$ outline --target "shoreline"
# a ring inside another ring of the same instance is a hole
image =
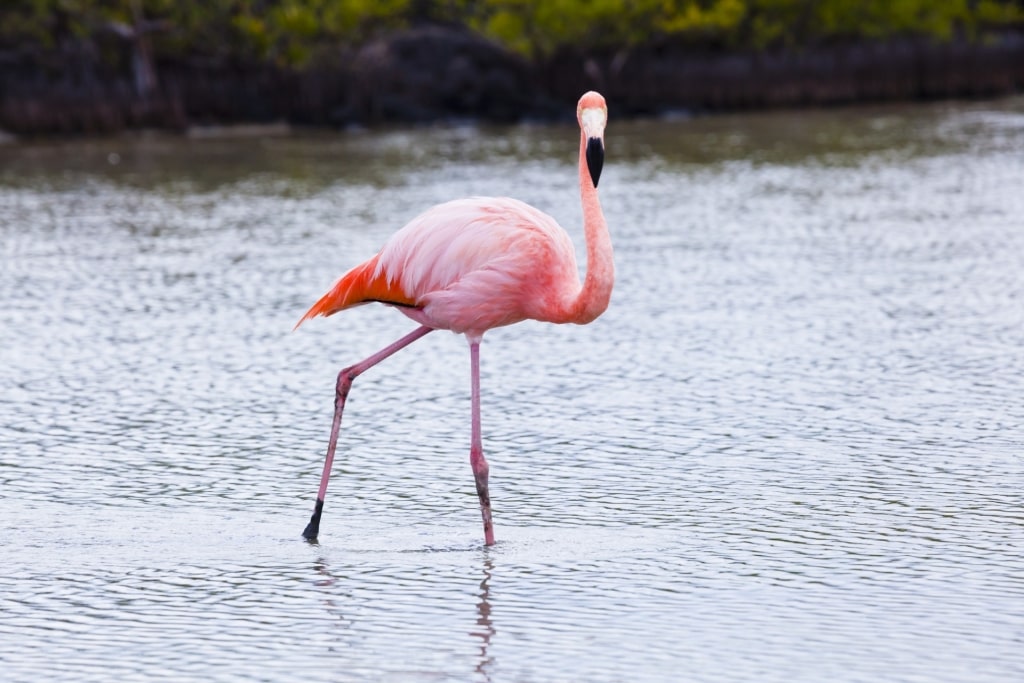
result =
[[[427,25],[395,33],[355,49],[344,47],[299,71],[271,65],[156,60],[156,85],[144,97],[138,93],[130,66],[118,70],[85,55],[62,55],[74,68],[53,70],[54,62],[40,59],[0,59],[0,137],[9,142],[23,137],[100,135],[135,129],[156,129],[183,133],[242,125],[340,128],[386,124],[419,124],[461,120],[485,122],[560,121],[583,90],[599,89],[619,118],[927,100],[989,98],[1024,92],[1024,31],[1006,31],[987,41],[906,39],[817,46],[794,50],[727,52],[704,50],[668,43],[593,54],[567,49],[532,63],[463,28]]]

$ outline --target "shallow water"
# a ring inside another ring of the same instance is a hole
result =
[[[318,545],[300,539],[315,495],[330,420],[335,372],[414,328],[396,311],[370,305],[290,332],[299,316],[345,269],[369,255],[405,221],[430,204],[469,194],[510,194],[558,217],[583,249],[575,172],[576,132],[569,127],[449,128],[216,140],[151,136],[0,146],[0,678],[6,681],[631,681],[1008,681],[1024,676],[1024,100],[782,113],[666,121],[611,122],[601,196],[615,243],[618,280],[609,312],[586,328],[526,324],[489,332],[482,351],[483,417],[498,545],[485,549],[469,464],[469,363],[464,340],[447,333],[432,334],[358,379],[351,395]]]

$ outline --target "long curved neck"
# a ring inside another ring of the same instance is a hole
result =
[[[587,137],[581,131],[581,141],[579,157],[579,180],[580,184],[587,258],[587,270],[583,285],[571,307],[569,322],[584,324],[592,321],[605,311],[609,303],[614,281],[614,268],[612,247],[607,225],[600,204],[597,190],[590,176],[586,160]]]

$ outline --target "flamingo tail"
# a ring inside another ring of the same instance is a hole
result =
[[[333,288],[321,297],[302,317],[294,328],[298,328],[306,320],[319,316],[329,316],[342,310],[370,302],[379,302],[398,306],[417,307],[417,302],[400,288],[397,278],[392,278],[385,272],[377,267],[379,257],[375,257],[353,268],[340,278]]]

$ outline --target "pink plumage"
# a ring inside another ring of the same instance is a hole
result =
[[[597,195],[597,185],[603,164],[607,108],[601,95],[590,91],[581,97],[576,112],[581,131],[579,177],[587,252],[587,277],[580,283],[572,241],[552,217],[520,201],[511,198],[477,197],[457,200],[434,206],[410,221],[389,240],[377,255],[347,272],[298,322],[374,301],[392,305],[422,326],[418,329],[360,363],[342,370],[338,378],[335,416],[315,511],[303,534],[308,539],[316,539],[345,400],[355,377],[434,329],[445,329],[465,334],[470,342],[472,391],[472,432],[471,459],[484,524],[485,544],[494,544],[488,484],[488,466],[482,451],[479,402],[479,344],[486,330],[530,319],[556,323],[589,323],[607,309],[614,280],[611,241]]]
[[[375,269],[397,283],[400,289],[415,299],[417,308],[402,308],[403,313],[424,325],[480,337],[486,330],[528,319],[550,320],[578,294],[580,286],[572,241],[552,217],[518,200],[507,198],[477,197],[452,201],[433,207],[411,221],[388,241],[381,251]]]

